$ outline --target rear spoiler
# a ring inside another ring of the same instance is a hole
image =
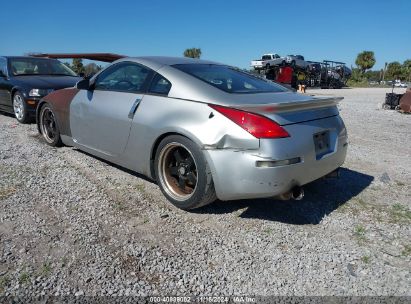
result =
[[[344,97],[313,97],[312,99],[304,101],[290,101],[279,103],[264,104],[258,105],[253,104],[237,106],[236,104],[231,107],[243,110],[257,113],[266,112],[280,113],[304,110],[329,107],[337,105]]]
[[[109,62],[110,63],[116,60],[127,57],[127,56],[117,54],[109,53],[29,53],[28,56],[35,57],[51,58],[56,59],[70,59],[77,58],[93,60],[105,62]]]

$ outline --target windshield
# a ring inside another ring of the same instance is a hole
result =
[[[30,58],[9,58],[10,70],[13,76],[24,75],[55,75],[78,76],[71,69],[59,61],[52,59]]]
[[[269,81],[265,80],[228,66],[208,64],[178,64],[172,66],[175,68],[193,76],[217,88],[229,93],[236,93],[240,94],[253,93],[280,92],[289,91],[284,87]]]

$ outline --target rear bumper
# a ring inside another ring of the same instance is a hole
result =
[[[220,200],[227,200],[257,198],[271,197],[285,193],[295,186],[301,186],[324,176],[333,171],[344,163],[348,147],[346,130],[340,116],[328,118],[284,127],[292,137],[288,138],[270,140],[264,139],[260,141],[260,150],[244,151],[229,149],[204,150],[208,162],[211,168],[217,196]],[[331,151],[320,158],[315,153],[313,134],[326,130],[330,131],[330,141]],[[277,161],[273,167],[266,167],[260,165],[272,161]],[[292,160],[291,164],[287,164],[287,160]]]
[[[254,64],[250,66],[253,67],[255,69],[259,69],[263,68],[263,65],[261,64]]]

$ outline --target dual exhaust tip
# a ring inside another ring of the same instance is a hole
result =
[[[302,200],[304,196],[304,192],[303,188],[302,188],[298,186],[296,187],[294,187],[291,191],[291,198],[294,200]]]
[[[274,198],[284,200],[302,200],[304,196],[304,192],[303,188],[299,186],[296,186],[289,191]]]
[[[296,200],[298,201],[303,199],[304,197],[304,190],[303,188],[299,186],[295,186],[289,191],[285,193],[275,197],[276,199],[285,200]],[[326,178],[338,178],[340,175],[340,171],[338,167],[337,169],[324,176]]]

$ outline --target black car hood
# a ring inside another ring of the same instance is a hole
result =
[[[13,77],[13,81],[16,85],[30,89],[34,88],[39,89],[53,89],[55,90],[69,87],[73,87],[76,83],[82,79],[81,77],[63,76],[55,75],[57,76],[43,75],[26,75],[24,76],[17,76]]]

